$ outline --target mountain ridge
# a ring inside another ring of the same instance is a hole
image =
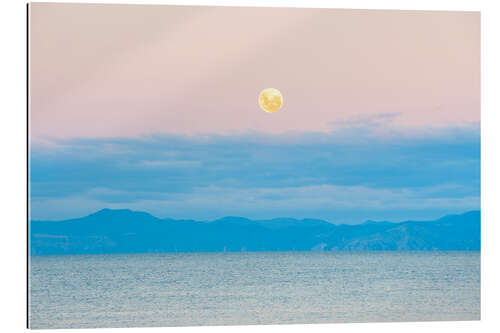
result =
[[[148,213],[124,209],[116,210],[105,208],[84,217],[59,221],[43,221],[31,220],[30,225],[30,255],[68,254],[175,252],[261,251],[323,250],[330,251],[375,251],[380,250],[393,251],[424,250],[480,250],[480,211],[472,211],[461,214],[447,215],[435,220],[394,222],[369,220],[361,224],[353,225],[339,225],[319,219],[278,218],[265,220],[253,220],[242,217],[227,216],[219,219],[208,221],[165,219],[158,218]]]

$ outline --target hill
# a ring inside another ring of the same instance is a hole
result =
[[[267,220],[252,220],[240,217],[228,217],[208,222],[188,220],[160,219],[147,213],[128,210],[104,209],[85,217],[61,221],[30,221],[30,255],[168,252],[256,251],[329,250],[339,251],[410,250],[480,250],[480,211],[473,211],[458,215],[449,215],[433,221],[409,221],[397,223],[368,221],[358,225],[336,225],[323,220],[283,218]]]

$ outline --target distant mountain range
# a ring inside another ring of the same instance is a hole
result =
[[[254,220],[238,217],[227,217],[209,222],[202,222],[191,220],[159,219],[147,213],[128,210],[104,209],[85,217],[61,221],[30,221],[30,255],[67,254],[139,253],[154,252],[202,252],[225,251],[362,251],[385,250],[389,251],[406,250],[480,250],[480,211],[473,211],[458,215],[449,215],[433,221],[379,222],[370,221],[356,225],[336,225],[319,219],[304,219],[282,218],[267,220]]]

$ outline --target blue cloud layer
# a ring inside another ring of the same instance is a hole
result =
[[[54,146],[32,146],[30,161],[31,193],[31,213],[33,218],[55,219],[79,216],[104,207],[142,209],[162,217],[208,219],[229,215],[239,215],[255,218],[264,218],[282,216],[323,218],[346,223],[362,222],[365,218],[392,219],[423,218],[479,208],[480,186],[480,139],[478,126],[432,129],[426,131],[408,132],[385,130],[379,134],[380,127],[360,124],[328,133],[287,134],[277,135],[250,133],[244,135],[191,137],[160,135],[138,138],[85,138],[54,141]]]

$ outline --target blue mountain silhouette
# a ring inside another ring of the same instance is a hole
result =
[[[30,255],[167,252],[257,251],[326,250],[349,251],[384,250],[480,250],[480,211],[473,211],[458,215],[449,215],[433,221],[409,221],[397,223],[368,221],[357,225],[338,225],[318,219],[306,219],[280,218],[268,220],[252,220],[240,217],[226,217],[208,222],[188,220],[161,219],[144,212],[104,209],[85,217],[61,221],[30,221]]]

